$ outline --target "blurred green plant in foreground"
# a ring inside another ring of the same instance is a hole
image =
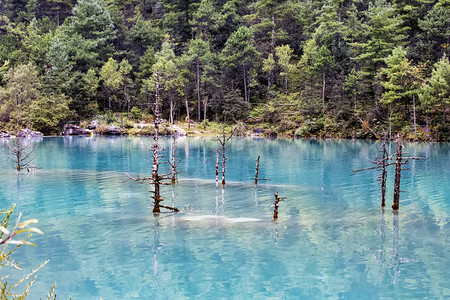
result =
[[[12,227],[12,229],[8,229],[15,206],[14,204],[11,208],[1,210],[0,231],[0,299],[25,299],[29,294],[30,290],[37,278],[37,272],[49,262],[45,261],[35,268],[29,273],[23,276],[21,279],[14,283],[8,282],[9,275],[5,274],[10,268],[22,270],[19,264],[12,257],[13,253],[23,245],[30,245],[35,246],[35,244],[29,241],[33,233],[43,234],[43,232],[37,228],[30,226],[33,224],[37,223],[38,219],[31,219],[21,222],[21,214],[19,214],[15,223]],[[53,285],[50,291],[47,299],[56,299],[56,296],[54,292],[55,285]]]

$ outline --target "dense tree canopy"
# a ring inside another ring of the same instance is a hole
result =
[[[450,111],[448,70],[450,49],[450,5],[447,0],[415,1],[397,0],[348,1],[315,0],[311,1],[237,0],[145,0],[65,0],[61,1],[37,0],[5,1],[0,6],[0,127],[11,129],[22,126],[29,126],[56,133],[61,122],[80,120],[105,112],[129,112],[134,106],[151,115],[155,97],[155,71],[159,72],[159,91],[162,116],[172,122],[183,120],[188,113],[197,120],[212,119],[229,122],[251,119],[260,122],[283,122],[274,125],[281,131],[302,132],[323,136],[374,137],[370,132],[397,130],[409,137],[448,139]],[[52,108],[57,117],[51,118]],[[418,133],[427,132],[426,137]]]

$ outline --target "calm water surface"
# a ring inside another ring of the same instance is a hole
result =
[[[35,164],[41,168],[30,175],[15,172],[6,147],[7,140],[0,141],[1,208],[17,203],[16,212],[23,212],[25,218],[38,218],[45,235],[33,237],[38,247],[23,246],[15,255],[26,271],[49,258],[49,264],[40,271],[30,299],[44,298],[52,284],[56,281],[58,299],[189,299],[411,299],[415,298],[444,299],[450,297],[450,144],[405,144],[405,150],[416,156],[428,156],[429,160],[409,162],[409,171],[404,171],[399,215],[394,215],[390,209],[380,210],[380,194],[376,171],[366,171],[350,177],[352,170],[372,166],[365,159],[377,153],[379,142],[360,141],[234,139],[229,152],[226,189],[215,188],[215,143],[212,138],[181,138],[177,140],[177,155],[184,158],[178,167],[182,171],[177,186],[164,186],[162,192],[167,204],[182,208],[185,213],[152,215],[149,185],[128,181],[125,174],[147,176],[151,173],[149,148],[153,139],[142,137],[114,138],[57,137],[39,139]],[[273,196],[276,190],[287,200],[281,202],[278,222],[272,222]],[[271,181],[262,181],[255,189],[253,180],[257,155],[261,156],[261,176]],[[388,176],[387,204],[391,206],[393,173],[390,169]],[[171,139],[161,139],[168,154],[171,148]]]

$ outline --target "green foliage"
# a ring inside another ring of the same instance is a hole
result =
[[[275,67],[275,61],[273,55],[274,54],[269,54],[267,58],[265,59],[263,59],[262,68],[263,72],[269,73],[273,71]]]
[[[278,59],[278,65],[279,65],[281,69],[280,76],[285,78],[285,92],[287,96],[288,90],[288,79],[291,72],[295,71],[295,65],[290,62],[291,59],[294,51],[290,47],[289,45],[284,45],[282,46],[278,46],[275,48],[275,52]]]
[[[110,57],[106,63],[102,66],[100,73],[100,78],[102,79],[105,86],[113,90],[115,90],[119,89],[122,84],[123,77],[122,74],[119,69],[119,65],[117,61]]]
[[[201,0],[201,2],[197,4],[191,4],[195,7],[191,22],[189,22],[194,33],[197,33],[198,36],[204,36],[208,42],[210,39],[211,33],[217,30],[221,24],[221,17],[214,4],[215,1],[209,0]]]
[[[423,106],[429,112],[433,110],[444,111],[450,107],[450,63],[448,57],[444,55],[435,65],[428,83],[424,85],[419,95]]]
[[[241,26],[233,33],[227,41],[225,47],[222,51],[221,56],[221,60],[224,66],[241,72],[243,81],[244,99],[246,102],[250,102],[250,95],[248,91],[249,85],[251,81],[253,73],[252,71],[259,65],[259,52],[257,51],[254,39],[254,34],[252,29],[244,26]]]
[[[319,48],[315,56],[314,63],[310,69],[310,72],[315,73],[321,73],[325,72],[333,66],[333,57],[330,50],[324,45],[323,46]]]
[[[45,135],[55,134],[59,134],[60,129],[62,129],[63,123],[68,120],[74,118],[73,112],[69,109],[70,99],[63,94],[42,96],[32,102],[29,108],[29,112],[31,119],[32,128],[41,132]]]
[[[253,108],[249,114],[249,118],[257,118],[261,117],[264,112],[265,108],[265,105],[261,104],[259,104]]]
[[[6,73],[9,67],[9,61],[5,61],[1,67],[0,68],[0,84],[1,84],[3,77]]]
[[[252,112],[281,129],[291,127],[277,124],[293,115],[308,118],[321,112],[330,115],[346,115],[349,120],[358,117],[369,120],[378,126],[386,126],[389,110],[410,121],[415,110],[417,129],[428,124],[434,128],[432,138],[445,136],[437,131],[447,128],[448,119],[443,56],[449,57],[450,11],[448,0],[425,2],[421,0],[375,0],[371,2],[259,0],[138,1],[86,0],[74,1],[6,0],[0,6],[2,13],[0,24],[0,66],[6,61],[10,64],[0,69],[0,129],[13,129],[26,126],[37,126],[53,134],[62,118],[79,119],[88,118],[106,109],[123,112],[137,106],[151,110],[156,96],[155,70],[160,74],[158,94],[161,106],[161,117],[173,121],[175,117],[189,114],[191,118],[217,120],[225,116],[231,121],[230,111],[236,112],[239,119],[249,112],[236,99],[264,105],[264,112]],[[62,117],[52,118],[49,106],[38,113],[36,104],[31,114],[32,101],[44,105],[45,99],[52,99],[52,106],[61,101]],[[30,71],[27,76],[22,71],[16,74],[17,81],[21,72],[25,85],[21,91],[6,71],[23,69],[25,64]],[[360,121],[347,128],[359,136]],[[66,114],[66,104],[76,115]],[[237,108],[232,108],[230,103],[238,103]],[[428,75],[432,77],[426,85]]]
[[[39,93],[40,84],[38,80],[37,70],[30,64],[26,65],[21,65],[9,70],[5,77],[7,83],[4,89],[0,88],[0,109],[1,113],[0,122],[12,129],[18,130],[30,124],[31,120],[29,112],[29,108],[32,102],[36,100],[40,97],[40,91]]]
[[[86,71],[91,67],[99,67],[106,58],[111,56],[113,52],[113,41],[116,37],[116,31],[110,14],[103,0],[79,0],[73,11],[73,16],[66,19],[62,27],[61,35],[61,39],[67,46],[69,52],[69,56],[76,62],[75,66],[76,70]]]
[[[40,90],[40,86],[36,69],[31,65],[20,65],[15,68],[10,70],[7,75],[7,84],[5,89],[0,88],[0,121],[7,127],[13,130],[18,130],[28,126],[47,134],[58,133],[60,122],[74,116],[69,108],[70,99],[63,94],[55,93],[42,94]]]
[[[431,8],[423,19],[418,19],[418,24],[421,30],[419,37],[419,48],[422,53],[421,60],[429,60],[436,61],[445,54],[449,57],[449,41],[448,37],[450,36],[450,5],[443,5],[439,2]]]
[[[254,35],[252,29],[244,26],[241,26],[235,31],[227,41],[224,49],[222,52],[222,60],[225,66],[237,68],[248,69],[251,67],[255,67],[259,54],[255,46]]]
[[[294,135],[298,137],[309,137],[318,135],[320,132],[324,127],[323,119],[309,119],[309,118],[304,120],[299,128],[295,131]]]
[[[142,113],[140,108],[138,107],[133,107],[130,112],[130,116],[135,120],[140,121],[142,118]]]
[[[246,136],[248,129],[248,128],[244,122],[238,121],[233,127],[232,131],[234,136]]]
[[[241,120],[247,118],[248,114],[250,110],[250,106],[242,97],[238,90],[234,90],[225,94],[224,97],[223,112],[224,120],[227,122],[232,121],[236,121]]]
[[[130,48],[134,49],[138,57],[142,57],[148,48],[156,46],[163,37],[161,30],[153,24],[152,24],[151,20],[145,20],[140,14],[137,19],[135,24],[131,28],[129,33],[127,36],[127,44]]]

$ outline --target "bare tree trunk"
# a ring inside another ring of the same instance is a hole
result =
[[[364,170],[368,170],[373,169],[380,170],[380,174],[376,181],[381,181],[381,189],[382,193],[381,197],[382,199],[381,203],[381,207],[385,207],[385,200],[386,184],[387,174],[386,167],[392,164],[393,163],[388,163],[390,157],[388,157],[386,147],[386,140],[387,138],[385,133],[384,141],[379,152],[383,153],[381,158],[376,155],[374,160],[367,159],[376,166],[370,167],[357,170],[353,170],[353,174]]]
[[[226,185],[225,178],[226,162],[226,149],[225,144],[226,143],[222,144],[222,183],[221,181],[222,186],[224,186]]]
[[[159,116],[160,118],[159,105],[160,98],[159,89],[160,89],[159,82],[159,71],[157,68],[156,73],[156,78],[155,83],[156,87],[155,90],[156,98],[154,114],[155,113],[154,125],[155,129],[153,151],[152,179],[154,184],[154,204],[153,213],[160,213],[160,203],[162,200],[160,194],[160,181],[158,169],[159,169],[159,147],[158,143],[159,137],[159,121],[160,123]]]
[[[130,115],[130,112],[131,98],[128,92],[128,89],[126,84],[124,84],[124,95],[127,102],[127,116],[129,119]]]
[[[248,98],[247,83],[247,76],[245,68],[244,68],[243,72],[243,76],[244,90],[244,99],[247,103],[248,102]]]
[[[276,27],[274,15],[272,15],[272,24],[271,39],[272,53],[274,53],[275,47],[275,29]]]
[[[234,131],[229,134],[231,135],[227,136],[225,133],[225,127],[223,127],[223,132],[222,137],[216,137],[216,139],[221,146],[222,158],[222,164],[221,162],[222,168],[222,186],[224,186],[226,185],[225,181],[226,161],[227,159],[226,154],[226,150],[231,146],[227,145],[228,142],[232,137],[234,133]]]
[[[400,133],[398,133],[397,140],[397,146],[396,161],[394,189],[394,195],[392,209],[395,210],[399,210],[400,187],[401,172],[402,166],[402,145],[401,140]]]
[[[172,154],[169,164],[171,168],[171,181],[172,185],[176,184],[177,180],[177,175],[182,171],[177,171],[177,167],[179,163],[180,163],[182,159],[177,160],[176,157],[176,138],[174,135],[172,138]]]
[[[188,127],[190,130],[190,119],[189,104],[188,98],[185,92],[185,103],[187,115]]]
[[[413,113],[414,129],[414,139],[416,142],[417,138],[417,132],[416,115],[416,110],[415,99],[415,95],[413,95]]]
[[[382,200],[381,207],[385,207],[385,203],[386,183],[387,176],[386,165],[387,154],[386,147],[386,136],[383,144],[382,147],[382,158],[383,162],[382,166],[381,177],[380,175],[381,184]]]
[[[208,97],[209,96],[205,96],[203,101],[204,111],[204,115],[203,119],[204,123],[204,130],[206,130],[206,125],[207,113]]]
[[[393,139],[392,138],[392,110],[390,105],[389,107],[389,140]]]
[[[287,72],[286,70],[285,83],[285,98],[287,101],[288,91],[288,77]]]
[[[255,180],[255,185],[259,184],[258,183],[259,166],[260,157],[261,156],[258,156],[256,164]]]
[[[285,198],[283,197],[279,197],[278,194],[278,189],[274,195],[275,199],[274,204],[274,206],[273,221],[276,221],[278,218],[278,213],[279,203],[280,201],[284,201]]]
[[[197,75],[197,91],[198,109],[197,113],[198,121],[199,123],[201,119],[201,99],[200,94],[201,96],[200,89],[200,71],[199,58],[197,58],[197,66],[196,64],[197,71],[196,77]]]
[[[325,97],[326,81],[325,72],[323,72],[323,81],[322,98],[322,112],[324,115],[325,109]]]
[[[169,122],[172,126],[174,122],[174,116],[173,118],[174,111],[173,96],[171,93],[170,98],[170,107]]]
[[[219,157],[219,148],[217,145],[216,150],[216,165],[215,169],[216,179],[216,186],[218,185],[219,177],[219,164],[220,166]]]

